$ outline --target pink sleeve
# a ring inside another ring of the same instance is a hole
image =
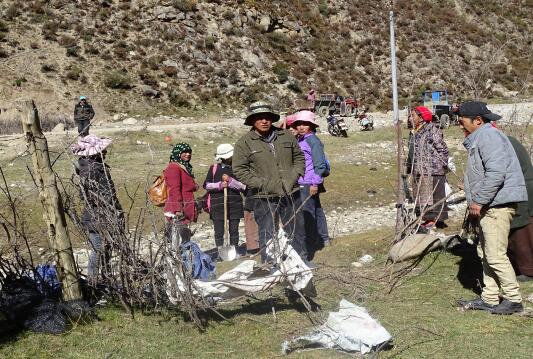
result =
[[[246,189],[246,185],[245,185],[242,183],[231,177],[230,178],[228,183],[228,187],[235,190],[242,192]]]
[[[215,191],[220,190],[222,186],[221,187],[222,182],[208,182],[210,183],[205,183],[205,184],[204,188],[209,191]]]

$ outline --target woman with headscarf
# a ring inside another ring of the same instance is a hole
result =
[[[237,247],[239,242],[239,227],[240,219],[244,217],[243,208],[243,200],[241,193],[246,189],[245,185],[236,180],[231,167],[234,147],[230,144],[222,144],[217,147],[215,156],[216,164],[209,167],[203,187],[209,192],[210,202],[210,217],[213,222],[214,228],[215,242],[218,249],[223,245],[225,225],[224,220],[224,212],[227,210],[228,227],[229,231],[230,245]],[[224,189],[227,189],[227,208],[224,208]]]
[[[190,222],[196,222],[198,214],[195,204],[194,193],[198,188],[194,178],[193,169],[190,163],[192,155],[192,148],[186,143],[179,143],[174,146],[170,156],[170,161],[163,173],[168,192],[168,196],[164,208],[164,214],[169,222],[176,218],[179,222],[178,230],[182,242],[186,242],[190,240],[191,232],[188,226]]]
[[[429,109],[423,106],[418,106],[411,110],[410,119],[412,123],[413,129],[409,139],[409,153],[407,163],[407,173],[412,173],[415,204],[418,215],[423,215],[419,232],[426,233],[433,227],[442,228],[446,226],[444,222],[448,217],[445,192],[446,174],[448,163],[448,149],[441,130],[432,123],[433,114]]]
[[[105,162],[107,147],[112,143],[110,138],[100,138],[94,135],[87,135],[71,146],[73,153],[80,157],[74,167],[79,178],[80,193],[84,206],[81,221],[88,233],[90,248],[87,276],[89,283],[93,285],[97,283],[100,271],[105,281],[109,271],[109,263],[111,256],[113,238],[124,234],[124,219],[123,210],[118,200],[115,187],[111,177],[109,166]]]

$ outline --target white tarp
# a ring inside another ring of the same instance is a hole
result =
[[[365,308],[356,305],[344,299],[339,303],[339,312],[330,312],[326,323],[316,328],[308,334],[283,343],[282,348],[284,355],[296,350],[315,348],[321,348],[334,349],[346,352],[358,352],[365,354],[385,343],[389,342],[392,338],[388,331],[369,315]]]
[[[254,265],[257,264],[254,260],[244,260],[234,268],[222,274],[217,280],[208,281],[194,280],[195,294],[204,297],[210,297],[216,301],[232,299],[250,293],[255,293],[267,291],[278,284],[288,285],[295,290],[300,290],[306,287],[313,276],[312,272],[288,242],[286,235],[281,231],[276,241],[270,241],[267,247],[267,254],[274,259],[275,264],[270,271],[254,269]],[[176,275],[173,275],[175,283],[170,283],[171,277],[167,279],[167,294],[171,303],[176,304],[180,301],[178,295],[172,290],[173,285],[178,287],[180,291],[184,289],[182,283]],[[173,274],[178,269],[172,268]]]

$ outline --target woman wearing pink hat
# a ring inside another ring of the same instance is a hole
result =
[[[433,114],[429,109],[423,106],[418,106],[411,110],[410,119],[413,128],[409,140],[409,153],[407,161],[407,173],[412,173],[413,183],[413,189],[415,200],[415,207],[418,215],[423,215],[423,222],[419,229],[420,232],[427,233],[435,225],[441,228],[447,226],[443,223],[448,217],[445,192],[446,174],[448,162],[448,149],[443,137],[442,131],[432,123]]]
[[[324,152],[324,147],[322,143],[315,133],[317,127],[319,127],[315,120],[315,113],[304,110],[296,113],[292,125],[298,132],[298,142],[305,158],[305,174],[299,178],[300,191],[303,204],[302,208],[304,217],[308,255],[308,260],[312,260],[315,252],[316,251],[330,244],[325,214],[320,202],[319,194],[326,191],[323,184],[324,178],[329,175],[329,165]]]
[[[107,147],[113,142],[108,138],[100,138],[92,134],[80,138],[71,147],[72,152],[79,157],[75,167],[76,173],[79,177],[80,194],[84,205],[81,222],[88,233],[90,248],[87,276],[90,285],[96,285],[102,278],[106,280],[109,274],[112,249],[112,238],[124,234],[125,227],[124,214],[118,199],[114,183],[111,178],[110,168],[105,162]]]

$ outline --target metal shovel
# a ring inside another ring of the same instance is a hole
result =
[[[228,206],[227,202],[228,202],[227,188],[223,188],[224,194],[224,245],[220,248],[219,253],[220,256],[223,261],[232,261],[237,258],[237,254],[235,246],[229,244],[228,227]]]

